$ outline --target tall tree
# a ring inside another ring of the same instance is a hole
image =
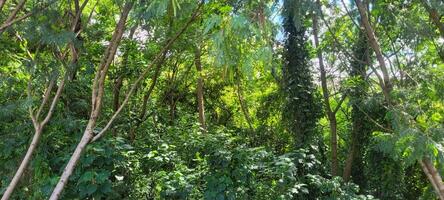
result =
[[[380,85],[386,100],[390,107],[392,104],[392,100],[390,94],[393,88],[387,68],[382,53],[381,48],[376,37],[373,29],[369,22],[369,17],[368,19],[366,8],[360,0],[354,0],[357,6],[364,26],[364,31],[366,32],[369,43],[376,55],[383,78],[381,82],[380,80]],[[424,172],[427,176],[439,198],[442,200],[444,199],[444,184],[440,175],[433,162],[426,155],[420,162],[422,168]]]
[[[315,11],[312,18],[313,30],[313,34],[315,46],[317,49],[317,55],[319,66],[321,83],[321,87],[323,96],[324,103],[324,107],[327,117],[329,121],[330,130],[330,134],[331,140],[330,139],[331,159],[331,176],[338,176],[338,156],[337,133],[337,123],[336,112],[332,108],[330,104],[330,95],[327,83],[327,75],[326,70],[324,64],[323,54],[320,48],[319,35],[319,29],[318,18],[321,14],[321,5],[319,0],[316,0],[316,6]]]
[[[124,31],[127,17],[134,3],[130,2],[125,4],[121,15],[118,23],[115,29],[110,43],[104,54],[103,59],[97,71],[93,82],[92,95],[92,107],[89,121],[81,140],[75,150],[64,170],[62,175],[58,183],[52,193],[50,199],[55,200],[59,199],[66,184],[87,145],[94,136],[93,132],[102,107],[104,90],[105,85],[105,79],[110,66],[113,60]]]
[[[285,35],[284,57],[283,72],[283,90],[286,95],[286,101],[283,113],[285,119],[291,133],[294,134],[296,146],[302,147],[308,144],[314,136],[317,121],[320,116],[320,107],[315,96],[315,88],[313,81],[311,67],[309,64],[309,54],[307,49],[306,29],[304,22],[308,8],[307,2],[303,1],[298,1],[284,0],[283,24]]]

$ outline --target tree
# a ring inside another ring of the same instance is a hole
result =
[[[337,140],[337,124],[336,113],[338,109],[333,110],[330,104],[330,96],[328,87],[327,82],[327,76],[324,64],[323,54],[322,53],[322,49],[317,49],[317,54],[319,65],[320,76],[321,82],[321,87],[323,96],[325,111],[329,122],[331,138],[330,149],[331,147],[331,176],[338,176],[338,152],[337,147],[338,149]],[[319,45],[318,26],[318,16],[321,14],[314,11],[312,20],[313,26],[313,32],[315,47],[319,48],[320,44]],[[322,10],[319,0],[316,3],[318,7],[316,10]],[[341,106],[340,104],[336,106],[339,108]]]
[[[300,1],[299,4],[294,1],[284,1],[284,29],[286,38],[284,58],[285,60],[283,68],[283,82],[284,80],[283,90],[286,95],[286,104],[284,110],[284,115],[290,131],[295,135],[295,144],[299,147],[304,146],[310,142],[314,137],[316,124],[320,114],[320,108],[315,95],[315,88],[312,81],[312,77],[311,68],[308,63],[309,55],[306,46],[306,42],[304,22],[307,5]]]
[[[75,167],[78,162],[81,155],[90,141],[94,136],[93,132],[98,118],[99,117],[103,99],[104,89],[104,84],[105,80],[108,70],[116,52],[124,31],[127,17],[134,3],[130,2],[125,4],[121,16],[117,25],[110,43],[104,54],[104,56],[95,76],[92,87],[92,107],[89,121],[81,140],[72,156],[65,168],[61,177],[59,181],[51,195],[50,199],[54,200],[59,199],[65,186]]]
[[[392,90],[392,84],[390,81],[388,70],[385,63],[384,59],[382,55],[381,49],[375,36],[374,31],[369,22],[368,17],[366,13],[366,9],[360,0],[355,0],[366,32],[369,43],[372,48],[375,52],[383,78],[380,78],[380,85],[382,89],[387,102],[389,106],[392,104],[390,94]],[[437,194],[440,199],[444,199],[444,184],[440,175],[434,165],[426,155],[420,162],[423,170],[429,179]]]

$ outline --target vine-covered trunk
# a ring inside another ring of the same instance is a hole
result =
[[[283,2],[284,5],[283,26],[286,38],[283,56],[284,62],[282,71],[283,75],[283,80],[282,89],[285,96],[285,101],[283,111],[284,124],[288,127],[288,131],[292,134],[295,142],[295,148],[307,147],[310,142],[316,137],[316,124],[321,114],[321,108],[317,98],[314,95],[316,90],[313,81],[311,70],[311,64],[309,64],[309,53],[307,49],[307,43],[305,22],[306,18],[305,13],[308,12],[307,8],[295,9],[301,5],[296,1],[292,1],[288,0]]]
[[[355,59],[350,63],[350,77],[356,80],[356,82],[351,89],[349,96],[350,100],[352,103],[351,119],[352,123],[351,136],[351,143],[348,155],[347,156],[343,173],[343,178],[345,181],[349,181],[352,174],[357,183],[361,183],[365,180],[358,180],[363,178],[364,174],[362,162],[364,149],[366,145],[365,138],[372,132],[366,128],[365,125],[368,119],[360,108],[367,92],[366,77],[368,58],[368,50],[369,50],[366,37],[364,33],[360,32],[356,43],[354,46],[353,55]]]

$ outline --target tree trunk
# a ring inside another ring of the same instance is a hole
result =
[[[123,76],[121,75],[119,75],[117,79],[115,81],[113,91],[113,111],[116,112],[117,112],[120,106],[120,92],[123,85]],[[112,131],[115,136],[117,135],[117,130],[115,127]]]
[[[29,163],[36,148],[41,137],[43,129],[51,118],[54,111],[56,105],[59,99],[64,88],[67,76],[69,77],[69,74],[66,74],[66,76],[62,77],[62,81],[60,83],[55,95],[52,100],[51,104],[47,113],[44,119],[39,122],[39,117],[45,105],[50,98],[52,88],[54,84],[54,81],[51,81],[47,88],[43,98],[40,106],[35,114],[30,110],[30,116],[32,120],[35,130],[33,138],[25,156],[20,165],[14,176],[3,195],[1,200],[5,200],[9,199],[17,185]],[[78,62],[78,57],[77,50],[73,48],[75,46],[72,44],[67,44],[71,47],[72,55],[70,65],[74,65]],[[78,17],[72,22],[74,25],[79,23],[80,18]],[[2,5],[5,1],[0,2],[0,9]],[[25,1],[21,1],[21,8]],[[87,1],[86,1],[82,7],[83,9]],[[64,60],[64,56],[60,58]],[[82,12],[79,9],[78,13]]]
[[[369,50],[365,33],[359,32],[358,40],[356,44],[354,44],[353,56],[358,59],[352,61],[350,73],[350,77],[359,80],[351,89],[349,94],[350,98],[350,102],[354,102],[352,106],[351,117],[352,122],[351,139],[351,144],[343,172],[343,178],[345,181],[349,181],[352,174],[354,175],[353,179],[358,179],[363,176],[364,173],[361,161],[363,156],[363,152],[365,148],[365,143],[362,139],[367,137],[372,131],[364,128],[367,119],[364,117],[364,113],[359,109],[361,105],[362,99],[366,96],[367,87],[365,83],[367,68],[367,64],[369,61],[368,52]],[[359,181],[356,181],[356,183],[362,182],[363,180]],[[351,172],[355,170],[355,174]]]
[[[156,65],[155,72],[151,80],[152,80],[151,84],[146,93],[145,93],[143,98],[142,109],[139,116],[139,119],[144,119],[146,115],[148,101],[155,87],[159,76],[161,71],[161,69],[166,57],[166,52],[168,51],[165,51],[162,55],[160,59]]]
[[[130,130],[129,132],[130,142],[134,142],[136,138],[136,132],[137,128],[141,125],[143,121],[145,121],[147,114],[146,115],[147,109],[148,101],[154,89],[161,71],[162,64],[164,63],[166,54],[167,51],[165,51],[157,64],[154,75],[153,75],[151,84],[147,91],[144,95],[140,113],[137,121],[134,125]]]
[[[197,90],[198,111],[199,113],[199,122],[202,130],[206,130],[205,117],[204,103],[203,84],[202,70],[201,59],[201,53],[199,47],[196,47],[195,52],[195,63],[198,75]]]
[[[110,128],[112,124],[122,110],[129,100],[130,97],[138,86],[139,84],[147,75],[152,66],[165,58],[165,56],[169,49],[173,44],[185,31],[191,24],[196,18],[198,16],[200,8],[201,8],[204,2],[205,1],[201,1],[197,8],[194,12],[191,17],[188,21],[176,35],[168,40],[167,41],[163,48],[157,55],[154,59],[152,63],[146,68],[132,85],[131,89],[129,91],[126,95],[124,100],[120,106],[117,112],[115,112],[104,128],[96,135],[94,137],[91,142],[93,142],[97,140],[104,135],[106,131]],[[95,94],[93,91],[92,95],[94,98]]]
[[[376,37],[374,31],[369,22],[369,19],[367,15],[366,7],[362,4],[361,0],[355,0],[357,6],[360,14],[362,23],[364,27],[364,30],[367,35],[368,41],[370,45],[374,51],[379,64],[379,66],[383,76],[383,85],[381,85],[383,93],[386,99],[387,103],[391,104],[390,97],[390,93],[393,87],[390,80],[390,76],[387,68],[385,62],[380,46]]]
[[[323,60],[322,50],[317,49],[317,57],[318,57],[321,79],[321,84],[324,102],[326,112],[330,127],[331,143],[331,172],[332,176],[337,176],[338,169],[337,146],[337,122],[335,113],[333,113],[329,100],[329,92],[327,84],[327,80],[326,73]],[[318,27],[318,23],[316,13],[313,13],[313,31],[315,46],[315,48],[319,48]],[[318,5],[318,9],[321,9],[319,0],[315,1]]]
[[[25,156],[20,165],[13,178],[11,182],[8,186],[1,200],[5,200],[9,199],[28,165],[30,161],[42,134],[43,129],[49,121],[54,111],[56,105],[63,90],[65,83],[65,78],[64,76],[52,101],[48,111],[44,119],[40,122],[38,122],[40,113],[49,99],[52,87],[53,82],[50,82],[46,91],[44,97],[40,106],[36,114],[33,113],[32,110],[29,111],[35,130],[33,138]]]

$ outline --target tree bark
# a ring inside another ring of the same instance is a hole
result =
[[[347,182],[350,180],[351,173],[353,161],[356,149],[355,146],[357,146],[353,144],[353,140],[352,142],[352,145],[349,153],[346,160],[344,168],[343,177],[344,181]]]
[[[323,50],[317,49],[317,55],[319,63],[322,93],[323,93],[324,104],[327,117],[329,121],[331,140],[330,139],[331,153],[331,172],[332,176],[337,176],[338,171],[337,144],[337,121],[335,113],[333,112],[329,101],[330,97],[329,96],[329,92],[327,82],[326,71],[324,65],[322,51]],[[317,17],[315,12],[313,15],[313,32],[314,38],[315,48],[319,48],[318,26],[318,22]],[[318,9],[321,9],[319,0],[315,1],[318,5]]]
[[[202,70],[201,57],[201,53],[199,47],[196,47],[195,52],[195,63],[198,75],[197,88],[197,100],[198,104],[199,120],[200,125],[202,130],[206,130],[205,116],[204,99],[203,83]]]
[[[63,173],[59,181],[51,195],[49,199],[51,200],[55,200],[59,199],[60,195],[61,195],[64,188],[67,183],[68,179],[72,173],[75,167],[79,160],[82,153],[93,136],[93,129],[95,125],[95,119],[94,121],[90,120],[89,123],[86,128],[81,140],[76,148],[69,161],[63,172]]]

